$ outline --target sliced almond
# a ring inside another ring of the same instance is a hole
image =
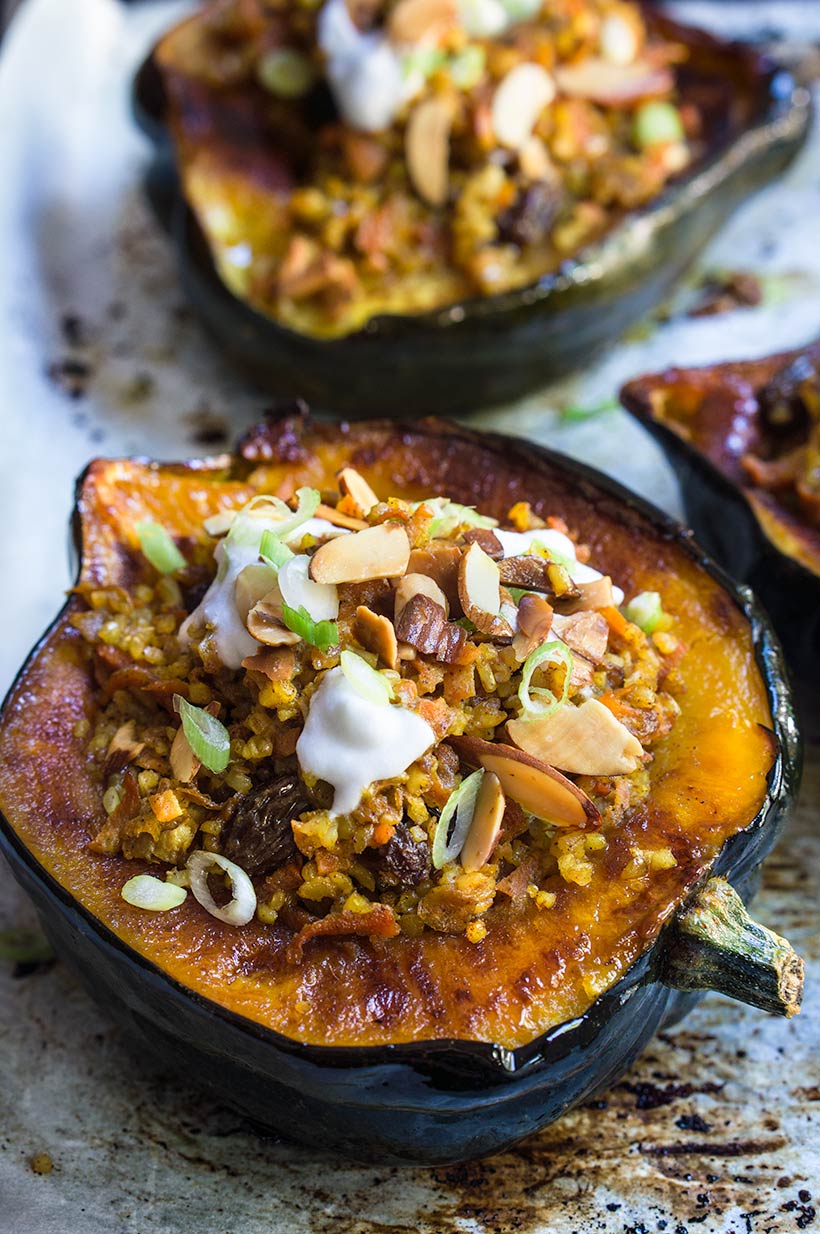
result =
[[[600,26],[599,41],[600,50],[603,57],[609,63],[621,66],[632,64],[638,56],[644,37],[643,25],[639,12],[630,5],[622,4],[613,8],[603,19]]]
[[[237,612],[243,622],[247,622],[249,612],[259,601],[270,594],[272,589],[277,592],[276,571],[273,567],[262,563],[247,565],[238,575],[234,587],[234,600]]]
[[[367,514],[378,502],[378,497],[364,478],[353,468],[347,467],[338,471],[337,478],[341,492],[353,502],[360,516]]]
[[[506,800],[500,781],[495,773],[487,771],[483,777],[476,801],[472,822],[460,855],[460,863],[465,871],[472,872],[481,869],[487,862],[491,856],[499,837],[506,804]]]
[[[478,543],[472,543],[461,558],[458,581],[459,596],[464,613],[477,629],[496,639],[512,640],[513,632],[508,620],[500,616],[501,600],[499,566],[483,550]]]
[[[134,720],[130,720],[119,727],[111,739],[106,753],[105,764],[105,774],[109,775],[113,772],[121,770],[138,756],[145,747],[145,742],[136,740]]]
[[[586,610],[600,609],[614,606],[614,598],[611,578],[607,576],[585,583],[575,584],[574,593],[561,597],[561,610],[563,614],[572,614]]]
[[[605,618],[598,611],[583,611],[572,615],[555,614],[553,620],[553,631],[575,652],[594,664],[599,664],[603,659],[607,651],[609,628]]]
[[[517,659],[523,662],[532,651],[546,640],[550,632],[553,619],[553,609],[542,596],[527,594],[521,597],[517,612],[517,631],[513,640],[513,650]]]
[[[628,107],[641,100],[666,95],[674,86],[674,76],[667,66],[655,66],[644,60],[637,60],[627,65],[612,63],[601,57],[591,57],[580,62],[557,67],[555,73],[556,83],[560,92],[569,97],[586,99],[603,105]]]
[[[594,667],[593,663],[577,653],[573,653],[572,658],[572,665],[570,673],[570,688],[575,689],[591,685],[594,678]]]
[[[398,619],[406,604],[417,594],[425,595],[441,606],[446,618],[449,613],[449,605],[446,595],[434,579],[424,574],[409,572],[396,584],[394,618]]]
[[[181,724],[175,735],[171,746],[169,758],[172,773],[175,779],[183,783],[189,783],[195,776],[200,766],[200,762],[194,753],[188,741]]]
[[[554,78],[539,64],[528,62],[518,64],[507,73],[498,86],[493,97],[491,112],[492,127],[498,143],[516,151],[529,139],[542,110],[552,102],[557,94]]]
[[[401,661],[410,661],[417,658],[417,652],[415,648],[408,644],[403,642],[399,642],[398,647],[398,659]]]
[[[405,155],[410,179],[418,195],[429,204],[435,207],[442,206],[447,200],[449,181],[449,141],[452,122],[452,110],[447,100],[439,96],[433,96],[417,104],[410,114],[405,133]]]
[[[567,705],[559,708],[550,715],[527,720],[510,720],[507,725],[509,735],[516,745],[531,755],[573,774],[609,776],[630,773],[640,765],[643,755],[642,743],[597,699],[589,699],[579,706]]]
[[[301,640],[300,636],[286,627],[282,620],[281,598],[277,588],[258,601],[248,613],[245,623],[249,633],[263,645],[273,647],[297,645]]]
[[[337,584],[368,581],[374,579],[401,577],[406,572],[410,554],[410,544],[405,530],[397,525],[382,524],[327,541],[311,556],[310,577],[316,582]]]
[[[461,548],[453,544],[433,542],[423,549],[412,549],[408,565],[408,572],[426,575],[435,581],[446,595],[451,611],[460,611],[458,588],[459,567],[462,554]]]
[[[446,620],[444,609],[427,595],[416,592],[405,605],[395,624],[397,637],[404,643],[445,663],[458,663],[466,642],[466,633],[463,628]]]
[[[454,747],[462,760],[472,766],[481,766],[497,775],[506,796],[519,803],[524,810],[557,826],[587,828],[599,821],[599,810],[582,790],[553,767],[516,747],[465,736],[448,737],[448,743]]]
[[[537,555],[510,556],[499,562],[500,581],[507,586],[520,587],[552,594],[553,588],[548,568],[551,563]]]
[[[378,656],[390,669],[395,669],[398,661],[398,644],[394,626],[386,616],[378,615],[364,605],[357,607],[354,628],[355,636],[364,647]]]
[[[316,516],[334,525],[350,530],[364,530],[368,525],[365,520],[348,515],[331,506],[322,503],[317,507]]]
[[[488,528],[474,528],[464,532],[462,538],[465,544],[477,543],[487,555],[495,561],[500,561],[504,556],[503,546],[493,531]]]
[[[556,177],[556,170],[545,144],[539,137],[531,135],[518,150],[518,162],[521,173],[527,180],[534,183],[546,180],[551,180]]]
[[[388,23],[388,32],[391,42],[399,44],[416,44],[423,41],[437,40],[455,26],[458,20],[458,8],[456,0],[400,0],[391,11]]]
[[[280,647],[265,647],[251,656],[246,657],[242,662],[242,668],[261,673],[273,682],[289,681],[293,676],[295,665],[295,656],[292,647],[284,646]]]

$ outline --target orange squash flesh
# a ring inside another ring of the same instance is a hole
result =
[[[643,953],[730,836],[749,825],[764,800],[773,747],[765,687],[754,660],[749,623],[728,595],[682,548],[608,497],[597,496],[554,465],[431,421],[411,428],[370,422],[347,428],[304,424],[296,417],[256,430],[244,443],[244,460],[219,459],[192,467],[103,460],[93,463],[83,482],[79,509],[84,546],[82,580],[107,585],[138,580],[142,566],[132,527],[141,518],[156,519],[175,535],[203,539],[202,519],[259,491],[287,496],[302,483],[332,490],[340,466],[353,465],[380,495],[428,496],[443,493],[503,519],[516,500],[529,500],[538,514],[561,514],[625,591],[657,590],[689,650],[681,663],[681,714],[671,734],[654,748],[649,799],[630,814],[609,845],[604,863],[587,886],[563,885],[553,909],[538,909],[530,899],[516,908],[500,896],[485,920],[489,932],[481,944],[434,932],[372,941],[327,938],[310,943],[297,966],[285,957],[291,934],[283,925],[232,928],[210,917],[190,895],[180,908],[160,915],[139,911],[121,900],[120,887],[147,864],[88,852],[88,842],[103,820],[100,783],[88,773],[85,743],[73,735],[76,722],[93,714],[95,691],[85,645],[62,614],[22,674],[0,720],[0,807],[20,839],[60,885],[130,946],[196,993],[302,1042],[321,1044],[380,1044],[447,1037],[487,1040],[512,1048],[581,1013]],[[622,878],[632,848],[671,847],[678,865],[645,878]]]

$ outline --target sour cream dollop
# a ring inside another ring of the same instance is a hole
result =
[[[326,0],[318,19],[318,42],[327,59],[327,79],[341,114],[350,125],[365,132],[374,132],[388,128],[403,104],[421,88],[424,80],[417,74],[406,74],[400,56],[382,31],[360,31],[352,20],[345,0]]]
[[[397,705],[375,703],[364,697],[350,682],[338,666],[328,672],[311,698],[306,723],[297,743],[296,754],[301,770],[333,785],[334,795],[331,816],[346,815],[356,809],[367,786],[375,781],[393,778],[401,774],[437,741],[434,731],[421,716]]]
[[[249,633],[236,607],[234,591],[238,576],[245,567],[259,562],[259,551],[264,531],[270,530],[276,533],[278,520],[240,514],[254,534],[233,541],[226,539],[220,540],[213,552],[218,572],[199,605],[180,626],[180,638],[187,640],[193,627],[204,625],[212,630],[216,652],[226,668],[237,670],[244,659],[255,654],[261,645]],[[321,518],[311,518],[284,537],[285,543],[298,544],[306,534],[320,540],[349,533]]]
[[[567,568],[573,582],[580,583],[590,582],[604,577],[601,572],[586,564],[577,561],[575,544],[568,536],[552,528],[537,529],[522,533],[495,528],[494,533],[501,544],[505,557],[526,555],[539,545],[567,560]],[[620,606],[624,599],[624,592],[613,584],[613,597],[616,605]]]

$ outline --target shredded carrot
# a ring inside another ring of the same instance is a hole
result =
[[[627,622],[625,618],[615,606],[608,606],[599,610],[606,620],[611,630],[616,634],[620,636],[625,636],[627,629]]]
[[[379,823],[374,826],[372,837],[372,846],[376,847],[386,844],[392,837],[394,830],[394,825],[390,823]]]

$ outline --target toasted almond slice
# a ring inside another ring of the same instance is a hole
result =
[[[398,659],[401,661],[409,661],[417,659],[417,650],[409,644],[402,642],[398,642]]]
[[[504,557],[503,547],[492,529],[488,528],[473,528],[464,532],[462,538],[465,544],[478,543],[485,553],[495,561],[501,561]]]
[[[270,647],[263,648],[254,654],[245,658],[242,662],[242,668],[261,673],[273,682],[289,681],[292,677],[295,667],[295,656],[292,647],[287,646],[277,647]]]
[[[587,795],[571,781],[550,765],[516,747],[465,736],[452,736],[447,739],[463,761],[472,766],[481,766],[498,777],[505,795],[520,804],[524,810],[557,826],[570,826],[582,829],[588,828],[599,822],[599,811]]]
[[[376,614],[366,606],[357,607],[354,629],[355,636],[364,647],[378,656],[390,669],[395,669],[398,661],[398,644],[394,626],[386,616]]]
[[[483,550],[478,543],[473,542],[462,557],[459,569],[458,587],[461,604],[465,614],[480,631],[496,639],[512,640],[513,631],[506,619],[500,616],[501,600],[499,566]]]
[[[316,516],[336,526],[351,530],[364,530],[368,525],[366,521],[346,514],[333,507],[322,503],[317,507]]]
[[[300,636],[286,627],[282,621],[281,597],[277,587],[253,605],[247,616],[245,624],[250,634],[265,646],[277,647],[282,646],[293,646],[300,642]]]
[[[447,200],[449,181],[449,140],[452,121],[452,110],[447,100],[439,96],[432,96],[417,104],[410,114],[405,133],[405,154],[409,176],[416,191],[423,200],[435,207],[443,205]]]
[[[428,654],[445,663],[458,663],[465,648],[466,633],[463,628],[446,620],[444,609],[427,595],[416,592],[404,606],[396,622],[396,633],[398,638],[424,654]]]
[[[366,515],[378,502],[378,497],[364,478],[353,467],[346,467],[337,472],[337,479],[342,493],[348,497],[355,505],[360,516]]]
[[[551,159],[546,144],[538,137],[532,134],[518,150],[518,158],[519,168],[523,176],[532,183],[556,178],[556,169]]]
[[[587,610],[592,610],[610,607],[614,605],[612,582],[609,576],[583,583],[575,584],[575,595],[568,594],[561,597],[561,614],[572,614]]]
[[[557,67],[555,73],[556,82],[560,92],[566,96],[585,99],[605,105],[627,107],[643,99],[666,95],[674,86],[674,76],[667,66],[654,66],[646,60],[637,60],[627,65],[616,64],[599,57],[590,57],[580,62]]]
[[[135,720],[130,720],[119,727],[111,739],[106,753],[105,764],[105,775],[121,770],[141,753],[145,746],[145,742],[136,740],[135,727]]]
[[[491,856],[499,837],[506,804],[504,793],[500,781],[495,773],[488,771],[484,774],[476,801],[472,822],[461,852],[460,861],[464,871],[471,872],[481,869]]]
[[[593,663],[577,653],[572,653],[572,665],[570,673],[570,687],[575,689],[590,685],[592,684],[594,677],[594,667]]]
[[[446,595],[451,611],[461,611],[458,592],[458,576],[462,550],[454,544],[433,542],[423,549],[412,549],[408,565],[408,573],[417,573],[426,575],[435,581]]]
[[[555,81],[543,66],[529,61],[517,65],[508,72],[499,84],[493,97],[491,112],[492,125],[496,140],[503,146],[517,150],[530,138],[541,111],[554,100],[556,93]]]
[[[517,659],[523,662],[532,651],[546,640],[550,632],[553,619],[553,609],[542,596],[527,594],[521,597],[517,612],[517,623],[518,629],[513,640],[513,651]]]
[[[507,586],[521,587],[552,594],[553,588],[549,573],[550,562],[540,556],[528,555],[508,557],[499,562],[500,579]]]
[[[397,620],[407,603],[417,594],[425,595],[441,606],[446,618],[449,613],[449,605],[446,595],[434,579],[424,574],[409,572],[402,577],[396,586],[394,616]]]
[[[508,734],[518,747],[533,756],[573,774],[594,775],[612,775],[627,774],[635,770],[642,762],[643,748],[637,738],[597,699],[589,699],[579,706],[567,705],[559,708],[550,715],[527,720],[510,720],[507,725]]]
[[[589,610],[570,615],[555,614],[553,618],[553,630],[573,651],[594,664],[599,664],[603,659],[607,651],[609,628],[605,618],[598,611]]]
[[[245,566],[237,577],[234,587],[234,600],[237,612],[243,622],[247,622],[249,612],[262,598],[268,596],[272,589],[278,593],[276,582],[276,570],[271,566],[259,563]]]
[[[391,11],[388,23],[389,38],[395,44],[415,44],[425,40],[436,40],[453,28],[458,22],[458,7],[455,0],[400,0]]]
[[[636,60],[644,38],[643,24],[639,12],[630,5],[622,4],[617,6],[604,17],[601,23],[599,35],[599,45],[602,56],[609,63],[621,66],[629,65]]]
[[[175,735],[171,746],[169,758],[172,773],[175,779],[183,783],[189,783],[195,776],[200,766],[200,762],[194,753],[189,743],[181,724]]]
[[[339,584],[400,577],[406,573],[410,554],[409,540],[403,528],[395,525],[382,524],[327,541],[311,556],[310,576],[315,582]]]

